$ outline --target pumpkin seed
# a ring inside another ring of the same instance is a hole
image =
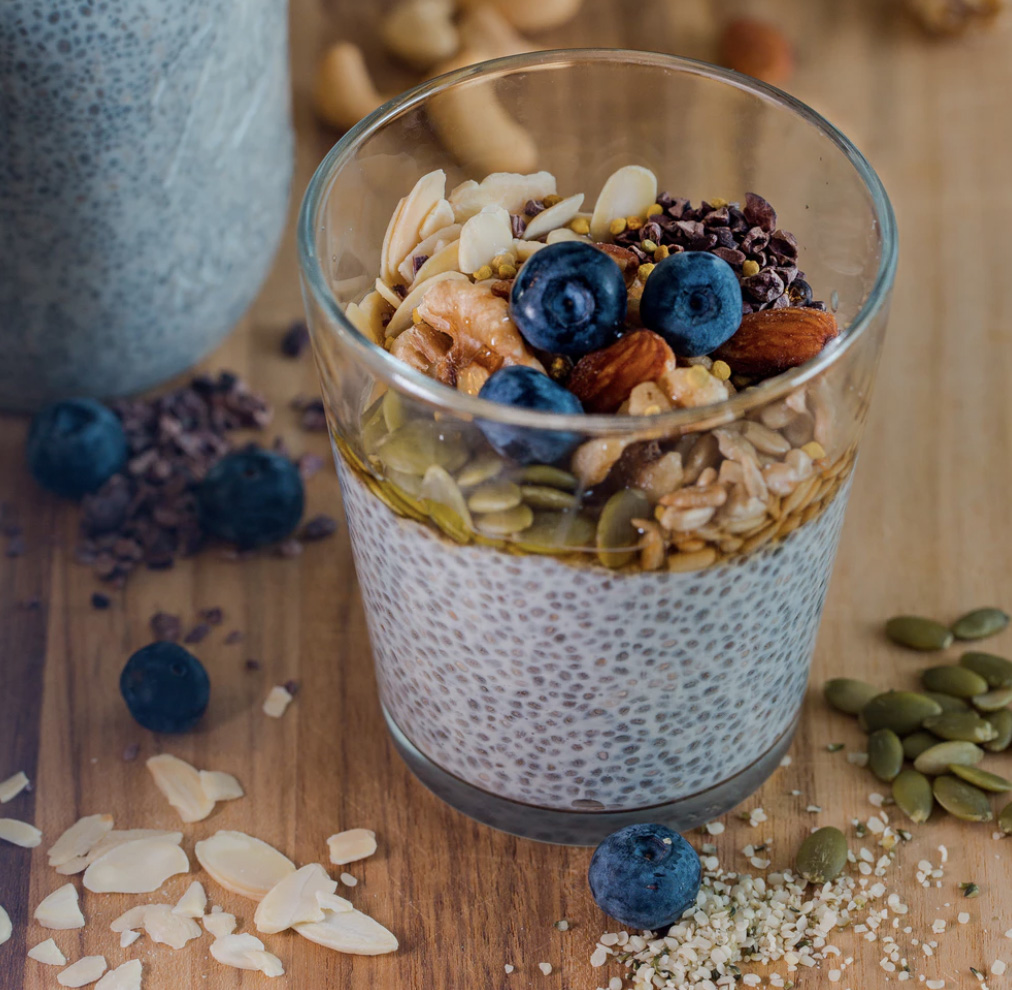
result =
[[[388,432],[383,414],[382,405],[383,399],[381,398],[374,403],[362,416],[362,442],[363,448],[367,454],[374,454],[382,440],[386,437]]]
[[[905,769],[892,782],[892,795],[898,807],[914,822],[919,824],[927,821],[932,812],[934,801],[931,784],[927,777],[916,770]]]
[[[964,897],[969,898],[974,898],[980,895],[980,890],[977,884],[973,882],[960,882],[960,889]]]
[[[483,514],[477,517],[476,524],[479,531],[487,535],[496,536],[509,536],[526,530],[533,523],[534,514],[528,505],[519,504],[510,509]]]
[[[1001,776],[974,766],[968,766],[955,764],[949,768],[952,773],[969,783],[983,790],[998,793],[1012,790],[1012,782]]]
[[[1006,708],[1012,701],[1012,688],[998,688],[975,696],[971,699],[974,706],[979,710],[985,712],[992,712]]]
[[[470,530],[465,524],[461,516],[444,504],[427,498],[423,503],[429,516],[442,532],[459,544],[468,544],[473,536]]]
[[[921,674],[921,681],[926,689],[961,698],[971,698],[975,695],[984,694],[988,689],[987,682],[978,674],[964,667],[951,665],[926,668]]]
[[[433,464],[425,471],[419,491],[419,497],[441,504],[451,509],[470,530],[472,524],[470,515],[462,493],[454,480],[447,470],[437,465]]]
[[[510,481],[494,481],[482,485],[474,490],[468,497],[467,504],[470,510],[477,513],[495,513],[507,511],[519,505],[522,500],[520,487]]]
[[[906,735],[920,728],[925,718],[941,713],[941,706],[935,701],[922,694],[903,691],[890,691],[878,695],[870,700],[862,709],[860,714],[869,732],[882,728],[889,728],[901,736]]]
[[[993,816],[987,795],[979,789],[952,775],[944,775],[935,778],[932,789],[935,798],[942,807],[955,817],[962,820],[984,822],[991,821]]]
[[[990,752],[1001,752],[1007,749],[1012,742],[1012,710],[1002,709],[998,711],[986,713],[984,717],[995,729],[997,734],[993,739],[984,743],[984,748]]]
[[[529,485],[523,485],[520,489],[524,501],[534,509],[557,510],[575,509],[579,504],[579,499],[573,494],[551,486]]]
[[[874,697],[881,693],[878,688],[859,680],[847,678],[835,678],[826,682],[824,686],[824,694],[827,701],[836,710],[852,715],[858,715],[863,707]]]
[[[622,489],[614,494],[606,503],[599,518],[596,536],[599,561],[608,568],[619,568],[635,559],[637,552],[638,535],[632,523],[633,518],[649,517],[650,503],[646,495],[638,489]]]
[[[964,712],[972,710],[970,704],[965,700],[945,693],[933,691],[924,691],[926,695],[938,702],[942,709],[942,713],[951,712]]]
[[[885,629],[886,634],[893,642],[911,649],[922,651],[933,651],[946,649],[952,644],[954,637],[950,629],[936,621],[918,616],[897,616],[887,621]]]
[[[962,616],[954,622],[951,628],[955,637],[960,640],[974,640],[990,637],[1004,630],[1009,624],[1010,616],[1001,609],[989,607],[974,610]]]
[[[923,728],[944,740],[978,743],[990,741],[996,737],[997,731],[990,723],[974,712],[952,712],[929,717],[923,721]]]
[[[539,485],[546,485],[559,488],[568,491],[576,491],[578,487],[578,479],[569,472],[550,465],[530,465],[523,468],[519,473],[518,477],[521,482]]]
[[[594,522],[585,516],[569,513],[540,512],[535,514],[534,522],[517,537],[516,545],[529,552],[553,554],[565,550],[576,550],[594,546],[596,527]]]
[[[448,472],[457,471],[468,459],[468,453],[462,430],[453,424],[424,420],[413,420],[387,436],[380,442],[376,452],[386,468],[421,476],[434,464]]]
[[[933,775],[945,773],[952,764],[967,765],[975,765],[983,759],[984,753],[981,748],[970,742],[958,741],[947,741],[936,744],[923,752],[914,760],[914,769],[924,774]]]
[[[973,671],[985,679],[991,688],[1012,687],[1012,661],[996,655],[982,652],[968,652],[963,654],[959,661],[960,665]]]
[[[798,874],[807,881],[820,884],[833,880],[843,871],[847,861],[848,850],[846,839],[840,830],[830,825],[819,829],[807,836],[798,850],[795,863]]]
[[[885,728],[874,731],[870,734],[867,745],[868,757],[868,765],[876,777],[885,782],[892,781],[899,773],[902,768],[904,756],[903,745],[896,733],[889,729]]]
[[[389,389],[381,399],[382,414],[388,431],[392,432],[404,426],[408,419],[408,414],[404,403],[399,394]]]
[[[422,479],[418,476],[394,470],[388,470],[387,475],[387,480],[399,489],[403,493],[413,498],[417,498],[421,496],[422,490]]]
[[[484,453],[475,458],[463,467],[457,476],[457,481],[461,488],[471,488],[491,480],[499,475],[505,466],[503,461],[497,456],[489,453]]]
[[[911,761],[915,760],[919,755],[939,742],[938,738],[933,735],[929,732],[921,730],[905,737],[902,744],[903,748],[904,756]]]
[[[1012,835],[1012,801],[1000,811],[998,818],[998,823],[1001,830],[1004,834]]]

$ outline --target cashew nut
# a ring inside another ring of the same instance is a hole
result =
[[[483,2],[471,4],[461,14],[458,27],[461,45],[466,48],[473,48],[488,52],[490,57],[504,57],[532,50],[532,47],[526,39],[520,35],[499,9],[497,4],[483,0]]]
[[[382,104],[385,99],[376,89],[369,75],[362,52],[356,45],[349,43],[338,43],[329,48],[318,64],[313,92],[314,104],[318,116],[333,127],[344,130],[349,128]]]
[[[381,34],[384,43],[393,54],[420,71],[427,70],[437,63],[452,56],[458,49],[460,44],[457,28],[452,20],[453,8],[449,0],[401,0],[383,20]]]
[[[570,20],[578,12],[583,0],[489,0],[516,29],[526,32],[537,32],[560,26]]]

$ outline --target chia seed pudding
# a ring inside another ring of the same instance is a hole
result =
[[[283,0],[102,0],[6,0],[0,7],[0,239],[0,406],[26,409],[69,394],[105,396],[138,390],[180,372],[213,347],[243,314],[267,273],[285,221],[293,158],[287,63],[287,3]]]

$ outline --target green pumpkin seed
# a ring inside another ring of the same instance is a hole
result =
[[[992,712],[1006,708],[1012,701],[1012,688],[998,688],[976,696],[971,699],[974,706],[979,710],[985,712]]]
[[[529,465],[521,470],[518,475],[520,482],[538,485],[547,485],[571,492],[576,491],[579,485],[578,479],[569,472],[550,465]]]
[[[925,718],[941,713],[941,706],[935,701],[922,694],[903,691],[893,691],[880,694],[870,700],[862,709],[860,714],[869,732],[882,728],[889,728],[902,737],[920,728]]]
[[[826,682],[824,686],[824,694],[828,703],[837,710],[850,715],[858,715],[864,706],[873,698],[882,692],[877,688],[860,680],[845,678],[835,678]]]
[[[998,823],[1002,832],[1008,835],[1012,835],[1012,801],[1000,811],[998,818]]]
[[[915,770],[905,769],[892,782],[892,795],[898,807],[914,822],[919,824],[927,821],[931,814],[934,803],[931,783],[925,775]]]
[[[520,488],[524,502],[535,509],[554,510],[561,511],[578,508],[579,500],[576,495],[551,486],[525,485]]]
[[[521,504],[507,510],[482,514],[476,518],[476,525],[479,531],[486,535],[493,536],[508,536],[519,533],[530,527],[534,520],[534,514],[530,507]]]
[[[828,825],[812,833],[803,841],[796,856],[796,870],[801,877],[811,882],[821,884],[835,879],[843,870],[847,862],[848,849],[846,840],[841,830]]]
[[[974,766],[957,765],[950,766],[950,771],[955,775],[976,787],[986,791],[998,793],[1012,790],[1012,782],[1001,776]]]
[[[990,723],[974,712],[952,712],[929,717],[922,722],[923,728],[944,740],[980,743],[990,741],[996,737],[997,731]]]
[[[902,744],[903,748],[904,756],[911,761],[915,760],[919,755],[939,742],[938,738],[933,735],[929,732],[921,730],[905,737]]]
[[[959,661],[960,665],[975,672],[985,679],[991,688],[1012,687],[1012,661],[996,655],[982,652],[968,652],[963,654]]]
[[[387,480],[399,489],[401,493],[416,499],[422,496],[422,480],[419,476],[393,470],[387,470]]]
[[[364,451],[368,454],[374,454],[382,440],[387,436],[388,432],[383,414],[382,399],[376,401],[362,416],[362,443]]]
[[[414,420],[386,436],[378,445],[377,454],[386,468],[420,476],[431,466],[436,465],[448,472],[457,471],[468,459],[468,452],[462,430],[454,424],[423,420]]]
[[[446,469],[437,465],[432,465],[425,471],[419,491],[420,498],[441,504],[452,510],[461,520],[467,529],[472,529],[472,520],[463,496],[455,481]]]
[[[650,503],[646,495],[638,489],[624,489],[615,493],[606,503],[599,518],[596,536],[599,561],[606,567],[619,568],[633,561],[637,554],[638,534],[632,524],[631,519],[650,516]]]
[[[955,817],[961,820],[983,822],[991,821],[993,817],[989,801],[986,794],[977,788],[954,776],[944,775],[935,778],[932,789],[935,798],[942,807]]]
[[[1012,710],[1003,709],[998,711],[986,713],[984,717],[995,729],[997,734],[993,739],[984,743],[984,748],[990,752],[1002,752],[1007,749],[1012,742]]]
[[[1001,609],[989,607],[974,610],[960,617],[951,627],[954,636],[960,640],[975,640],[992,636],[1004,630],[1009,624],[1010,616]]]
[[[988,689],[987,682],[979,675],[963,666],[947,665],[928,668],[921,672],[921,681],[926,689],[960,698],[971,698],[975,695],[984,694]]]
[[[429,516],[442,532],[456,542],[462,544],[468,544],[472,538],[471,530],[465,525],[461,516],[445,505],[439,502],[427,498],[423,503]]]
[[[493,481],[480,486],[470,493],[467,499],[468,508],[475,513],[497,513],[507,511],[521,504],[522,499],[520,486],[508,481]]]
[[[561,551],[585,549],[594,545],[596,532],[596,523],[585,516],[571,513],[536,512],[534,522],[517,537],[516,545],[526,551],[536,553],[555,554]]]
[[[943,713],[948,712],[964,712],[972,710],[970,704],[964,699],[940,692],[930,691],[923,692],[940,704]]]
[[[933,776],[947,772],[952,764],[966,765],[976,765],[983,759],[984,753],[981,748],[970,742],[956,741],[945,741],[937,744],[922,752],[914,761],[914,768],[921,773]]]
[[[388,390],[381,399],[381,406],[384,420],[388,431],[392,432],[404,426],[408,419],[407,409],[400,395],[392,390]]]
[[[952,644],[954,637],[950,629],[934,620],[916,616],[898,616],[887,621],[885,629],[886,634],[893,642],[911,649],[922,651],[934,651],[946,649]]]
[[[476,457],[463,467],[457,476],[457,483],[462,488],[471,488],[491,480],[499,475],[505,466],[503,461],[494,454],[485,453]]]
[[[899,773],[902,768],[904,756],[903,745],[896,733],[889,729],[880,729],[871,733],[868,739],[867,749],[868,753],[868,765],[876,777],[885,782],[892,781]]]

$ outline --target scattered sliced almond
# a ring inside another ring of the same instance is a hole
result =
[[[142,984],[142,965],[140,960],[133,959],[110,971],[103,976],[96,985],[95,990],[141,990]]]
[[[286,876],[295,872],[295,866],[289,859],[265,842],[238,831],[219,831],[214,836],[196,843],[195,854],[199,862],[212,878],[228,890],[245,897],[259,901]]]
[[[236,919],[234,915],[230,913],[220,911],[216,913],[209,914],[204,916],[203,922],[205,929],[217,939],[222,938],[233,933],[236,927]]]
[[[309,864],[286,876],[268,892],[257,907],[254,917],[254,924],[258,931],[267,934],[274,934],[285,930],[299,923],[323,921],[324,913],[318,899],[318,894],[333,894],[337,888],[337,882],[332,880],[320,864]]]
[[[35,920],[44,927],[53,930],[67,930],[85,927],[85,919],[80,909],[77,891],[73,884],[67,883],[50,894],[39,904],[34,913]]]
[[[93,862],[114,847],[136,839],[149,838],[161,838],[179,845],[182,840],[182,832],[171,832],[162,830],[146,829],[133,829],[129,830],[111,830],[84,856],[73,859],[56,867],[56,872],[62,875],[73,875],[83,871]]]
[[[201,788],[209,800],[216,802],[237,799],[243,797],[245,792],[236,777],[228,773],[220,771],[211,771],[199,770],[199,777]]]
[[[324,911],[330,911],[339,913],[354,910],[354,907],[351,902],[340,896],[335,893],[318,892],[316,895],[317,902]]]
[[[156,838],[135,840],[114,847],[90,865],[83,875],[83,885],[87,890],[98,893],[142,893],[155,891],[172,876],[189,872],[190,866],[188,858],[180,846],[166,840]]]
[[[207,900],[206,892],[200,881],[193,881],[172,910],[174,914],[189,918],[199,919],[204,916]]]
[[[419,235],[422,242],[434,234],[443,230],[455,222],[454,210],[450,203],[445,198],[440,200],[429,212],[419,229]]]
[[[57,974],[57,982],[65,987],[78,988],[95,982],[104,974],[107,968],[107,963],[103,955],[83,957]]]
[[[8,914],[4,908],[0,905],[0,946],[11,938],[12,931],[12,925]]]
[[[293,699],[293,695],[283,686],[273,686],[262,706],[263,712],[270,717],[275,718],[279,718],[282,716]]]
[[[446,176],[444,171],[440,169],[429,173],[418,180],[408,196],[401,200],[391,219],[384,237],[381,253],[381,277],[384,283],[392,286],[399,281],[398,266],[421,239],[421,228],[433,210],[444,199]]]
[[[376,278],[374,285],[375,291],[385,302],[395,309],[399,306],[401,299],[399,295],[379,278]]]
[[[127,929],[121,933],[120,940],[120,944],[121,948],[126,948],[130,946],[142,936],[139,930]]]
[[[591,237],[597,241],[611,240],[610,225],[613,220],[633,216],[644,217],[647,209],[657,200],[657,179],[653,172],[643,166],[629,165],[616,170],[606,181],[597,200],[590,222]]]
[[[152,906],[145,912],[143,926],[145,931],[154,942],[165,944],[176,950],[183,948],[187,942],[201,936],[201,927],[191,918],[175,914],[169,905],[161,904]]]
[[[83,816],[62,834],[48,851],[48,858],[50,867],[58,867],[80,857],[85,857],[91,850],[113,827],[113,816],[106,814]]]
[[[355,828],[332,835],[327,840],[331,864],[343,865],[367,858],[375,853],[377,848],[375,832],[362,828]]]
[[[524,240],[534,240],[548,234],[553,230],[563,227],[575,218],[581,209],[585,197],[583,193],[579,193],[564,199],[543,211],[530,220],[523,234]]]
[[[467,281],[466,276],[455,270],[449,270],[434,275],[415,285],[399,305],[386,327],[386,337],[393,337],[407,329],[413,324],[413,312],[420,303],[425,295],[432,286],[441,282],[450,280]],[[269,697],[263,708],[267,714],[267,705],[270,701]],[[280,690],[275,687],[274,691]]]
[[[453,208],[456,222],[462,222],[479,213],[485,206],[499,206],[511,213],[520,213],[528,201],[539,201],[550,195],[555,195],[557,187],[554,175],[545,171],[525,175],[517,173],[497,172],[488,175],[480,183],[470,179],[455,187],[448,196],[449,203]]]
[[[414,267],[414,257],[431,256],[445,248],[446,246],[459,238],[461,224],[452,223],[452,218],[450,224],[431,234],[414,247],[398,268],[399,273],[407,285],[418,280]]]
[[[17,819],[7,818],[0,818],[0,838],[23,848],[34,848],[41,844],[42,838],[42,832],[35,826]]]
[[[337,912],[326,910],[323,922],[295,925],[295,931],[310,940],[331,949],[349,954],[368,955],[386,954],[398,949],[398,941],[394,935],[368,915],[354,909],[350,911]]]
[[[203,820],[210,814],[214,806],[214,801],[208,798],[202,787],[199,772],[190,764],[169,754],[161,754],[147,760],[147,766],[153,777],[156,785],[178,812],[183,822],[190,823]]]
[[[589,238],[579,234],[567,227],[562,227],[551,231],[546,238],[546,244],[549,245],[566,241],[579,241],[588,242]]]
[[[465,222],[460,232],[459,257],[460,270],[465,273],[472,274],[482,267],[488,265],[495,257],[512,249],[513,237],[512,225],[509,212],[501,206],[491,205],[484,208]]]
[[[29,785],[29,779],[23,771],[21,771],[0,783],[0,804],[7,803],[26,789]]]
[[[547,244],[539,241],[528,241],[519,239],[515,239],[513,243],[513,249],[521,263],[527,260],[540,250],[547,246]]]
[[[27,954],[29,958],[50,966],[65,966],[67,961],[65,956],[51,937],[31,948]]]
[[[153,907],[162,905],[142,904],[129,909],[111,922],[110,927],[113,932],[120,933],[133,929],[138,929],[144,927],[144,921],[147,911]],[[163,906],[171,907],[170,905]]]
[[[446,272],[459,270],[459,237],[429,256],[414,275],[411,281],[412,286],[419,285],[434,276]]]
[[[258,970],[271,977],[282,975],[284,971],[280,959],[265,951],[261,940],[250,934],[229,934],[213,942],[210,949],[211,955],[224,965],[243,970]]]

